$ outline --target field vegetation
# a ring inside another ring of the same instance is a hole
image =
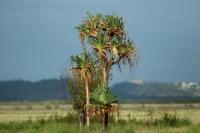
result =
[[[200,133],[200,104],[194,103],[196,104],[138,104],[120,104],[120,111],[111,114],[109,120],[109,124],[107,132],[111,133],[115,132],[116,133],[156,133]],[[102,132],[102,128],[101,124],[97,118],[93,117],[91,119],[91,123],[90,127],[83,126],[81,130],[79,127],[77,112],[73,109],[72,105],[66,104],[62,102],[49,101],[51,102],[31,103],[26,102],[22,103],[15,102],[11,103],[0,103],[0,132],[6,133],[21,132],[19,133],[41,132],[48,133],[46,132],[59,133],[75,133],[79,132],[88,133],[98,133]]]

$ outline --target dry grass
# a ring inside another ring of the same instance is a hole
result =
[[[199,123],[200,121],[200,104],[188,104],[190,105],[182,104],[122,104],[120,108],[120,117],[123,119],[128,119],[129,117],[138,119],[142,119],[142,120],[151,118],[154,119],[158,119],[162,117],[165,113],[174,114],[175,112],[177,116],[181,118],[187,118],[191,120],[195,123]],[[35,103],[35,104],[5,104],[1,104],[0,107],[0,122],[17,121],[27,120],[31,118],[33,120],[35,120],[40,117],[47,118],[51,115],[55,113],[65,116],[66,114],[70,112],[74,112],[72,105],[66,104],[55,104],[57,105],[51,104],[39,104]]]
[[[122,118],[126,119],[130,116],[135,118],[138,119],[149,119],[149,117],[152,117],[154,119],[158,119],[162,117],[165,113],[171,114],[175,114],[179,117],[182,118],[187,118],[191,120],[191,121],[195,123],[199,123],[200,121],[200,104],[162,104],[123,104],[122,106],[121,104],[121,109],[120,114]]]

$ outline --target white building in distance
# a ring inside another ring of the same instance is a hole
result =
[[[196,82],[181,82],[181,88],[183,89],[194,88],[198,88],[198,83]]]
[[[139,85],[143,84],[143,81],[141,80],[132,80],[129,82],[135,84]]]

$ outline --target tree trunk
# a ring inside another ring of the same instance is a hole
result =
[[[108,84],[109,72],[108,67],[104,67],[103,70],[103,79],[106,86],[108,89]],[[106,130],[107,130],[108,124],[108,112],[104,112],[103,121],[103,129]]]
[[[89,88],[88,81],[85,82],[86,94],[86,125],[89,126],[90,124],[89,110],[90,100],[89,92]]]
[[[83,120],[83,116],[84,118],[82,110],[80,113],[79,111],[79,124],[80,130],[82,130]]]
[[[107,88],[108,86],[108,78],[109,74],[108,71],[106,67],[104,67],[103,70],[103,80],[106,86]]]
[[[105,112],[104,115],[104,120],[103,127],[104,125],[104,130],[107,130],[108,126],[108,112]]]

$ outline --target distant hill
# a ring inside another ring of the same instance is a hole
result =
[[[121,82],[123,83],[118,83],[112,86],[111,89],[112,93],[119,97],[120,101],[134,101],[139,102],[137,101],[152,102],[200,102],[200,89],[199,84],[195,85],[195,84],[183,84],[152,82],[144,82],[137,84],[139,83],[127,82]],[[70,95],[68,90],[67,89],[66,85],[66,81],[58,79],[45,79],[47,80],[42,80],[35,82],[19,80],[7,81],[0,81],[0,101],[32,101],[51,100],[56,99],[54,100],[59,100],[70,99]]]
[[[46,80],[43,80],[35,82],[25,81],[21,80],[5,81],[0,81],[0,101],[25,101],[23,100],[32,101],[48,100],[55,99],[64,99],[69,98],[69,94],[66,88],[66,85],[64,81],[56,79],[50,79]]]
[[[139,101],[152,102],[150,101],[159,102],[200,102],[200,87],[199,85],[193,86],[188,86],[184,88],[180,85],[182,85],[182,83],[171,83],[151,82],[145,82],[140,84],[128,82],[121,82],[123,83],[118,83],[113,86],[111,90],[114,94],[118,96],[122,101]]]

